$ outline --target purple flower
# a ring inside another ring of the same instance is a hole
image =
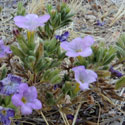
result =
[[[119,78],[123,76],[124,75],[120,72],[116,70],[114,70],[112,66],[111,66],[109,70],[113,76],[117,76]]]
[[[50,19],[50,15],[48,14],[38,17],[38,15],[34,14],[29,14],[25,16],[16,16],[14,19],[15,23],[19,28],[23,28],[29,30],[30,31],[34,31],[37,27],[42,26],[44,26],[44,23],[48,21]]]
[[[42,104],[41,103],[37,98],[37,91],[35,87],[34,86],[30,87],[27,87],[29,86],[25,83],[21,83],[23,84],[20,84],[19,88],[19,92],[13,95],[12,98],[12,102],[16,107],[20,107],[21,108],[21,112],[23,115],[27,115],[32,113],[32,109],[40,109],[42,108]]]
[[[91,47],[94,42],[94,39],[90,36],[85,36],[87,37],[83,37],[85,38],[83,39],[79,37],[74,39],[70,42],[62,42],[61,45],[62,48],[67,51],[66,54],[67,56],[71,57],[75,57],[79,56],[86,57],[91,55],[92,54],[92,50]]]
[[[16,93],[18,90],[19,85],[21,82],[21,78],[20,77],[9,74],[7,77],[0,81],[0,94],[10,95]]]
[[[69,36],[69,32],[65,32],[65,33],[61,35],[57,35],[56,38],[58,40],[62,42],[67,41],[67,40]]]
[[[74,115],[70,114],[68,114],[67,117],[67,119],[73,120],[74,119]]]
[[[75,79],[79,84],[81,86],[79,86],[81,90],[84,90],[89,88],[89,84],[95,82],[97,78],[97,75],[94,71],[87,69],[86,70],[84,66],[78,66],[71,69],[74,71],[75,75]]]
[[[58,84],[55,84],[53,88],[54,88],[55,91],[58,87],[59,88]]]
[[[13,109],[1,107],[0,105],[0,121],[2,124],[3,125],[11,125],[11,122],[10,117],[14,117],[15,113]]]
[[[11,54],[12,52],[8,46],[5,46],[3,41],[1,39],[0,42],[0,58],[6,57],[8,55],[6,54]]]
[[[100,22],[98,19],[97,22],[94,24],[100,26],[104,26],[105,22]]]

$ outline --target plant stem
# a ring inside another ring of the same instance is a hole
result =
[[[60,112],[60,108],[63,106],[60,105],[56,105],[59,107],[59,111],[63,120],[65,124],[66,125],[70,125],[65,114],[65,112],[64,114],[61,110]]]
[[[74,118],[73,121],[72,125],[75,125],[79,111],[81,107],[82,103],[81,101],[80,104],[79,104]]]
[[[99,124],[101,113],[101,107],[99,103],[97,101],[97,103],[99,107],[99,112],[97,125],[101,125]]]
[[[40,112],[46,124],[47,125],[49,125],[49,123],[48,123],[46,118],[42,112],[43,111]]]

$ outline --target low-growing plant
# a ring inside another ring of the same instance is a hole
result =
[[[125,79],[124,74],[114,69],[115,65],[124,64],[125,60],[124,48],[125,50],[125,35],[121,36],[118,42],[114,46],[110,46],[106,49],[104,42],[96,46],[95,41],[92,36],[85,36],[84,38],[78,37],[69,42],[68,39],[71,33],[66,32],[61,35],[56,34],[56,31],[68,25],[72,22],[73,15],[70,11],[70,8],[64,2],[54,8],[52,5],[47,5],[47,14],[40,16],[33,14],[26,14],[25,8],[19,3],[16,15],[14,17],[14,22],[17,27],[13,32],[15,40],[10,46],[5,45],[1,39],[0,42],[0,66],[1,64],[0,73],[0,122],[5,125],[9,125],[15,121],[19,122],[18,119],[23,115],[27,115],[32,114],[33,110],[40,110],[36,112],[41,113],[41,114],[47,125],[50,123],[47,120],[42,111],[49,112],[47,111],[58,110],[62,118],[65,125],[69,125],[68,117],[72,115],[73,125],[77,122],[78,112],[80,112],[80,108],[83,108],[83,113],[92,108],[98,109],[103,111],[101,113],[108,111],[110,108],[115,106],[113,99],[122,101],[125,99],[118,95],[116,91],[118,89],[125,86]],[[14,65],[15,69],[12,73],[12,68],[11,61],[15,57],[19,59]],[[115,77],[118,80],[113,84],[111,84],[111,79]],[[112,61],[117,60],[117,62],[112,65]],[[74,107],[78,105],[76,113]],[[96,113],[101,116],[100,111]],[[90,111],[87,115],[91,115]],[[85,119],[86,124],[88,119]],[[97,123],[97,121],[92,121]],[[122,110],[118,108],[118,110]]]

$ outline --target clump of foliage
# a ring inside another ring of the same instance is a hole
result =
[[[73,125],[77,122],[81,122],[76,118],[79,117],[78,112],[81,113],[80,108],[82,109],[82,112],[84,123],[88,123],[87,117],[89,117],[96,114],[97,117],[91,122],[96,123],[99,115],[101,119],[101,114],[110,110],[110,108],[115,106],[112,100],[117,100],[124,101],[123,97],[117,95],[116,90],[120,88],[125,87],[125,79],[124,75],[118,71],[114,70],[115,65],[124,64],[125,60],[125,35],[122,35],[119,40],[114,47],[110,46],[106,49],[104,42],[96,46],[93,36],[85,36],[84,38],[78,37],[69,42],[68,39],[69,33],[67,32],[61,35],[56,34],[56,31],[68,25],[72,22],[73,15],[68,7],[65,2],[63,2],[55,8],[51,5],[47,5],[47,14],[40,16],[33,14],[26,14],[25,8],[19,3],[17,12],[14,18],[15,25],[17,26],[17,29],[13,31],[14,36],[16,40],[10,46],[4,45],[4,43],[1,39],[0,44],[0,60],[1,64],[0,81],[0,123],[8,125],[15,121],[9,118],[21,119],[22,115],[27,115],[32,114],[32,110],[37,110],[37,112],[42,114],[42,116],[47,124],[49,124],[46,118],[43,114],[43,112],[57,111],[58,110],[62,118],[65,125],[70,125],[69,120],[70,118]],[[14,71],[10,60],[13,60],[14,57],[18,58],[18,62],[14,63],[15,70]],[[117,80],[115,84],[111,84],[111,79],[115,77]],[[112,65],[112,61],[113,61],[114,59],[118,61]],[[89,109],[94,111],[93,113],[89,112]],[[7,69],[10,65],[11,70]],[[76,106],[78,111],[75,113]],[[99,112],[101,108],[102,112]],[[7,62],[7,64],[2,64]]]

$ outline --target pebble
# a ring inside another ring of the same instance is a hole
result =
[[[93,15],[87,15],[84,17],[90,21],[90,22],[94,22],[96,19],[97,18]]]

